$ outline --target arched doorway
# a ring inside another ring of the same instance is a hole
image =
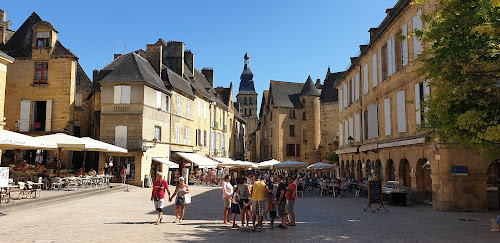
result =
[[[363,175],[362,163],[360,159],[359,161],[358,159],[357,165],[356,169],[357,167],[358,177],[356,178],[359,182],[360,178],[362,180],[364,178]]]
[[[394,163],[391,158],[387,160],[386,169],[386,177],[388,181],[394,181],[395,179],[395,170]]]
[[[345,177],[345,165],[343,160],[341,163],[340,173],[340,177],[343,177],[341,178]]]
[[[419,159],[419,161],[417,164],[416,172],[417,172],[416,176],[417,182],[417,202],[420,202],[428,204],[432,204],[432,186],[431,171],[431,167],[429,161],[425,158]]]
[[[365,163],[365,177],[371,177],[372,174],[370,164],[371,166],[371,161],[369,160],[368,159]]]
[[[500,185],[500,160],[498,159],[497,159],[489,165],[487,172],[488,179],[487,180],[487,187],[490,188],[499,187]],[[500,206],[498,202],[498,191],[492,191],[494,190],[490,191],[487,191],[488,203],[488,209],[499,209]]]
[[[381,163],[381,161],[377,159],[375,162],[374,171],[374,176],[376,179],[377,180],[382,182],[383,180],[383,171]]]
[[[351,171],[350,176],[351,179],[355,179],[355,164],[354,160],[351,161],[350,170],[351,168],[350,173]]]
[[[404,159],[402,159],[399,166],[399,171],[398,175],[399,177],[399,182],[406,187],[410,188],[411,186],[410,167],[408,160]]]

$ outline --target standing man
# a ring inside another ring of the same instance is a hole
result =
[[[285,193],[287,189],[285,184],[283,181],[283,177],[280,173],[277,177],[278,186],[276,194],[276,202],[278,206],[278,212],[279,216],[281,219],[281,224],[277,226],[278,228],[285,229],[287,228],[286,223],[287,219],[286,214],[286,209],[285,211],[286,205],[286,198]]]
[[[163,173],[161,172],[157,172],[155,181],[153,184],[153,188],[152,192],[151,199],[154,203],[155,208],[158,214],[158,216],[157,220],[155,224],[157,225],[162,222],[163,216],[163,211],[165,195],[165,190],[167,191],[169,196],[170,196],[170,192],[169,190],[167,181],[163,179]]]
[[[262,231],[262,226],[263,216],[265,215],[266,211],[265,203],[264,198],[267,198],[268,201],[271,201],[271,198],[269,196],[268,189],[266,185],[262,180],[262,176],[259,176],[257,181],[253,184],[251,191],[251,198],[252,204],[251,209],[253,217],[252,218],[254,227],[252,231],[256,231],[258,226],[258,231]],[[255,224],[256,216],[258,216],[258,225],[256,225]]]
[[[230,183],[231,177],[230,175],[226,175],[223,182],[222,183],[223,194],[224,210],[223,214],[224,216],[224,220],[223,224],[230,224],[229,219],[231,207],[231,202],[233,191],[233,187]]]
[[[290,222],[289,226],[294,226],[296,225],[295,222],[294,205],[296,196],[297,189],[297,185],[294,178],[293,177],[289,177],[288,180],[288,184],[289,184],[288,188],[286,192],[286,198],[288,201],[288,209],[290,218]]]

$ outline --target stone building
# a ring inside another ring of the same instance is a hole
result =
[[[58,38],[58,31],[48,22],[41,19],[34,11],[0,50],[17,59],[9,67],[7,74],[5,105],[6,128],[12,130],[35,135],[41,135],[59,132],[75,135],[75,129],[82,136],[88,136],[87,125],[89,121],[88,116],[88,107],[82,97],[89,93],[91,84],[78,63],[78,57],[62,45]],[[64,152],[62,159],[68,168],[72,160],[72,153]],[[44,158],[49,159],[48,155],[45,151]],[[34,153],[34,151],[28,151],[25,153]]]
[[[268,95],[263,101],[261,105],[261,117],[259,126],[260,138],[260,161],[266,160],[274,158],[280,161],[291,160],[315,163],[321,160],[320,144],[321,140],[321,130],[320,123],[321,115],[320,102],[321,90],[317,89],[310,76],[304,84],[279,81],[271,81]]]
[[[428,95],[432,95],[432,90],[427,84],[425,77],[413,72],[422,65],[414,60],[423,48],[420,41],[411,35],[414,30],[424,28],[427,24],[419,17],[423,14],[432,14],[436,9],[436,1],[430,1],[424,5],[412,4],[410,0],[399,0],[394,8],[386,10],[387,16],[378,27],[370,29],[370,44],[360,46],[361,54],[357,57],[351,59],[352,63],[336,84],[339,100],[339,148],[336,153],[340,156],[338,177],[365,178],[369,177],[374,180],[387,181],[398,181],[409,189],[409,200],[413,203],[431,203],[436,210],[449,211],[484,211],[488,209],[487,190],[487,170],[492,161],[485,160],[477,151],[469,149],[459,149],[450,144],[428,139],[417,128],[424,121],[422,115],[426,111],[420,107]],[[403,40],[398,36],[410,36]]]
[[[258,117],[257,114],[257,98],[258,94],[255,90],[253,78],[253,74],[250,69],[250,57],[247,52],[244,56],[244,68],[242,73],[240,76],[240,82],[239,91],[236,97],[240,109],[240,113],[242,114],[247,125],[245,133],[246,138],[245,143],[243,148],[247,154],[246,159],[251,161],[255,161],[255,151],[252,152],[252,150],[247,148],[246,145],[250,144],[250,134],[254,132],[257,126]]]
[[[3,118],[4,116],[5,92],[6,83],[7,69],[9,65],[13,63],[15,59],[11,57],[4,53],[4,52],[0,51],[0,118],[2,118],[0,121],[0,129],[3,129],[5,125],[5,122]]]

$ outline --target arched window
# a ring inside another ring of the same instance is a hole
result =
[[[245,117],[247,114],[247,109],[245,107],[244,111]],[[245,99],[246,101],[246,98]]]
[[[253,105],[253,101],[252,98],[249,98],[249,105]]]
[[[247,98],[245,96],[244,101],[244,105],[247,105]]]
[[[249,109],[249,114],[251,117],[252,113],[252,111],[251,113],[252,109]],[[250,99],[251,101],[251,98]],[[251,104],[251,103],[250,102],[250,104]]]

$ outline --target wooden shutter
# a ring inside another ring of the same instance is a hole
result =
[[[416,14],[414,15],[412,20],[413,30],[414,31],[418,29],[422,29],[422,22],[421,17],[422,11],[420,10],[422,9],[418,10]],[[421,53],[422,49],[422,44],[420,39],[415,35],[413,35],[413,40],[414,58],[418,58],[416,57]]]
[[[127,126],[116,126],[115,129],[115,145],[123,148],[127,148]]]
[[[186,136],[185,134],[186,138],[185,141],[186,145],[190,145],[190,128],[188,127],[187,126],[185,130],[186,134]]]
[[[403,133],[401,132],[406,132],[406,108],[405,91],[401,91],[397,92],[397,108],[398,128],[398,132]]]
[[[354,138],[354,126],[353,117],[350,117],[349,120],[349,136],[353,138]]]
[[[396,37],[394,34],[391,38],[391,52],[392,58],[391,56],[392,64],[392,69],[391,67],[392,72],[391,75],[395,73],[396,71],[396,66],[397,62],[396,55]]]
[[[350,100],[349,104],[352,104],[354,102],[355,98],[355,91],[356,89],[355,84],[356,86],[355,81],[354,75],[351,79],[350,87],[351,91],[350,93],[350,97],[349,101]]]
[[[120,104],[121,100],[121,86],[114,86],[114,104]]]
[[[120,104],[130,104],[131,102],[131,86],[124,85],[122,86],[121,87],[121,95]]]
[[[356,102],[359,99],[360,95],[360,73],[358,72],[356,72],[355,77],[355,90],[354,94],[356,95],[354,95]]]
[[[339,99],[338,98],[339,104],[339,108],[341,112],[343,109],[343,90],[341,87],[338,91]],[[271,116],[272,118],[272,114],[271,112]]]
[[[342,124],[343,125],[341,121],[339,124],[339,145],[342,146],[343,146],[344,142],[343,137],[343,128]]]
[[[157,109],[161,109],[162,105],[162,93],[160,91],[156,91],[156,107]]]
[[[300,144],[298,144],[296,145],[295,156],[300,157],[301,156],[300,151]]]
[[[390,98],[386,98],[384,101],[384,116],[385,130],[385,134],[386,136],[390,136],[391,134],[391,117],[390,102]]]
[[[372,87],[374,88],[376,87],[378,83],[377,68],[377,54],[374,54],[372,57]]]
[[[344,142],[347,146],[349,143],[348,139],[349,135],[349,129],[348,120],[345,120],[344,123]]]
[[[46,116],[45,127],[45,131],[51,131],[51,125],[52,111],[52,107],[53,103],[52,100],[47,100],[46,103]],[[81,98],[81,93],[80,96]]]
[[[360,116],[359,114],[355,114],[354,119],[354,138],[356,142],[360,142],[361,141],[360,124]]]
[[[75,93],[75,107],[81,107],[82,105],[82,94],[80,93]]]
[[[416,119],[416,125],[420,125],[421,123],[421,111],[420,96],[421,98],[420,89],[420,83],[416,83],[418,84],[415,84],[415,101]]]
[[[427,101],[429,98],[430,92],[430,88],[428,84],[428,80],[424,80],[423,85],[423,91],[424,99]],[[425,107],[424,109],[424,113],[426,113],[428,111],[428,107]]]
[[[406,37],[405,38],[402,42],[402,66],[405,67],[408,63],[409,56],[408,53],[408,39],[406,38],[408,34],[407,27],[406,23],[405,25],[402,26],[402,36]]]
[[[290,144],[287,144],[286,148],[286,152],[287,156],[290,156]]]
[[[347,108],[348,104],[348,85],[346,82],[343,86],[344,96],[343,94],[344,100],[343,105],[344,103],[344,108]]]
[[[392,61],[393,63],[392,56],[392,37],[388,39],[386,45],[386,51],[387,71],[387,77],[390,77],[392,74]]]
[[[373,104],[367,106],[368,124],[368,137],[369,139],[374,138],[378,138],[378,106]]]
[[[20,131],[25,132],[29,131],[29,127],[31,106],[31,101],[29,100],[21,100],[20,122],[19,127],[20,125]]]
[[[363,85],[364,83],[363,92],[365,94],[367,94],[369,89],[368,84],[369,86],[368,78],[369,74],[368,73],[368,63],[366,63],[363,68]]]
[[[361,126],[362,140],[365,140],[366,139],[365,124],[365,113],[363,110],[361,113]]]
[[[182,114],[182,98],[183,97],[179,96],[177,98],[177,115],[181,116]]]
[[[187,98],[186,105],[186,116],[187,118],[191,118],[191,101],[188,99]]]
[[[378,80],[380,80],[380,82],[383,82],[383,75],[382,77],[383,73],[382,66],[383,66],[382,63],[382,50],[381,47],[378,51]]]

